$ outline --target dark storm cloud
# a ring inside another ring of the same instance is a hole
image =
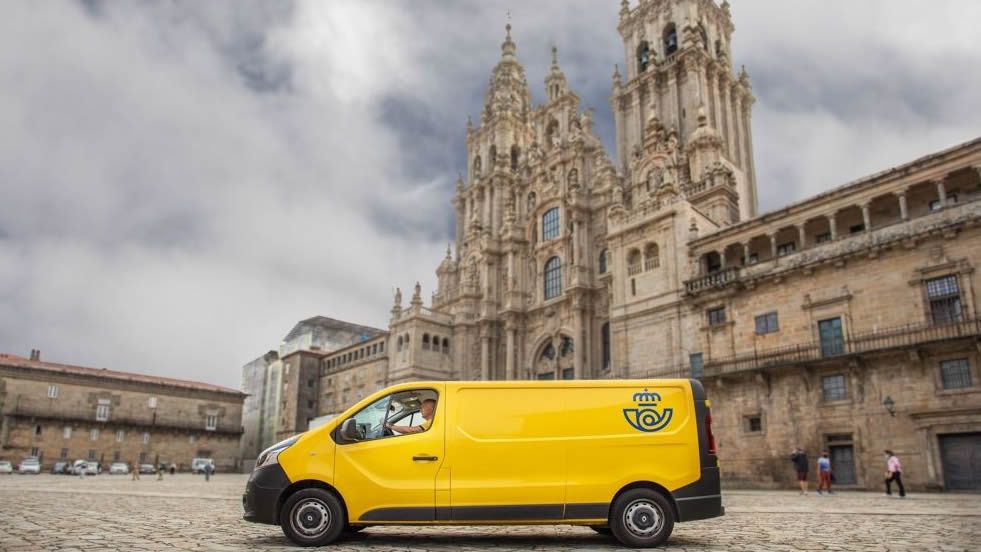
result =
[[[595,128],[612,156],[614,129],[609,97],[613,65],[623,63],[616,0],[537,0],[533,2],[354,1],[116,2],[92,0],[81,2],[11,2],[0,24],[0,193],[0,351],[24,354],[39,346],[48,359],[200,379],[235,386],[243,363],[270,348],[297,319],[318,314],[384,327],[394,285],[407,289],[418,279],[430,293],[436,267],[453,235],[451,200],[457,174],[465,170],[464,140],[467,115],[478,121],[490,70],[498,62],[508,8],[534,100],[541,103],[553,44],[571,88],[595,111]],[[857,2],[733,2],[735,65],[746,64],[754,83],[754,143],[762,209],[771,209],[978,135],[981,78],[975,26],[981,10],[976,3],[869,0]]]

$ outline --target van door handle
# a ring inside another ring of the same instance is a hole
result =
[[[438,456],[422,455],[417,455],[413,456],[413,461],[421,461],[430,462],[438,460]]]

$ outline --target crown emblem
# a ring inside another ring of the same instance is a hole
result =
[[[641,392],[634,393],[632,399],[636,404],[636,408],[623,408],[623,414],[628,424],[635,429],[644,432],[651,433],[659,431],[667,427],[671,420],[674,410],[666,407],[659,412],[657,408],[662,399],[659,393],[650,391],[646,388]]]

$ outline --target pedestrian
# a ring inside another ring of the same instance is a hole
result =
[[[172,462],[169,468],[170,474],[171,476],[175,475],[176,471],[176,465],[173,463]]]
[[[891,484],[894,480],[897,484],[900,498],[905,498],[906,495],[904,486],[901,479],[902,469],[901,464],[897,456],[890,450],[884,450],[886,458],[887,468],[885,474],[886,496],[892,496],[891,488]]]
[[[83,461],[77,466],[78,472],[80,479],[84,479],[86,470],[87,470],[87,463]]]
[[[162,463],[158,465],[157,470],[157,478],[158,482],[163,480],[163,476],[165,469],[165,467],[163,463]]]
[[[209,463],[207,465],[206,463],[204,470],[205,478],[206,482],[210,481],[210,477],[214,470],[214,468],[213,464]]]
[[[819,476],[819,480],[817,489],[818,495],[822,494],[822,489],[824,489],[829,495],[833,493],[831,489],[832,477],[831,465],[828,453],[828,451],[823,451],[821,456],[818,460]]]
[[[139,464],[133,461],[132,466],[132,473],[131,480],[134,481],[139,480],[140,478],[139,468]]]
[[[800,486],[800,494],[806,496],[807,492],[808,461],[805,452],[797,446],[791,454],[790,459],[794,466],[796,474],[797,480]]]

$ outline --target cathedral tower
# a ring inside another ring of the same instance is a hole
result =
[[[611,101],[616,127],[617,161],[628,181],[625,191],[629,197],[651,193],[664,184],[673,184],[694,205],[721,227],[756,216],[757,204],[751,125],[751,107],[754,101],[748,75],[744,70],[734,77],[730,49],[733,27],[728,1],[717,5],[714,0],[643,0],[631,10],[629,0],[622,0],[619,29],[625,49],[625,75],[615,72]]]

